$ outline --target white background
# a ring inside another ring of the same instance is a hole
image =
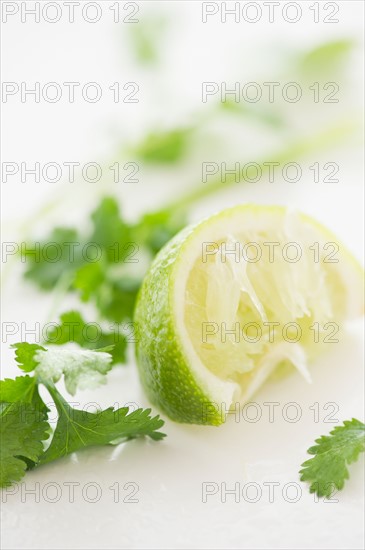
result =
[[[230,548],[261,549],[357,549],[363,546],[363,462],[353,465],[345,490],[333,496],[334,502],[317,502],[298,478],[298,469],[315,437],[328,432],[334,424],[324,422],[326,402],[338,405],[334,419],[363,418],[363,380],[361,323],[354,323],[338,344],[312,366],[313,385],[309,386],[297,375],[263,388],[255,399],[263,414],[258,422],[232,418],[220,428],[177,425],[166,419],[164,442],[134,441],[125,445],[82,452],[28,474],[14,495],[3,495],[1,544],[4,549]],[[337,106],[313,105],[312,118],[302,102],[291,106],[292,134],[310,136],[319,118],[347,121],[356,116],[363,88],[361,58],[363,3],[340,2],[339,24],[314,24],[309,2],[300,2],[304,15],[298,23],[288,24],[279,16],[270,24],[265,16],[255,24],[229,22],[222,24],[217,16],[205,24],[201,23],[201,2],[139,2],[139,13],[163,13],[169,20],[162,52],[163,67],[142,70],[128,54],[125,24],[114,25],[109,2],[102,2],[103,16],[97,24],[89,24],[76,15],[76,23],[21,22],[18,13],[3,25],[3,81],[32,82],[96,81],[103,84],[104,100],[91,105],[82,101],[35,104],[15,96],[3,105],[3,161],[46,163],[52,161],[102,162],[111,158],[120,143],[136,143],[149,128],[166,128],[194,122],[195,112],[206,108],[201,102],[202,81],[237,81],[294,79],[284,68],[290,66],[290,56],[330,38],[351,37],[358,42],[346,71],[349,93]],[[127,219],[135,219],[139,213],[159,207],[200,180],[201,160],[225,160],[221,151],[214,150],[214,159],[201,147],[181,172],[166,168],[142,172],[139,184],[112,184],[109,178],[98,184],[61,182],[56,184],[25,182],[15,177],[2,184],[3,212],[3,240],[7,242],[37,237],[55,224],[79,224],[104,192],[118,196]],[[336,161],[340,167],[340,183],[326,187],[307,179],[294,186],[284,181],[237,186],[200,203],[190,212],[192,220],[229,205],[245,202],[288,204],[308,212],[330,226],[360,259],[363,248],[363,202],[362,141],[356,131],[344,144],[303,161],[307,167],[316,162]],[[4,265],[2,321],[30,325],[48,320],[52,300],[21,280],[21,266],[14,261]],[[75,399],[81,404],[97,401],[102,407],[131,402],[147,407],[132,358],[127,366],[113,369],[106,386],[97,391],[79,393]],[[267,156],[281,148],[280,136],[248,125],[227,136],[232,160],[253,160]],[[139,104],[114,104],[108,87],[115,82],[137,81],[141,88]],[[20,339],[18,334],[2,343],[2,377],[16,375],[10,344]],[[302,416],[296,423],[283,420],[283,407],[290,401],[299,403]],[[137,503],[122,502],[130,491],[122,488],[127,481],[138,485]],[[241,492],[247,482],[255,482],[263,493],[256,503],[249,501],[255,494]],[[211,482],[219,491],[202,502],[202,483]],[[214,137],[227,127],[211,127],[202,132],[202,141]],[[100,500],[90,503],[96,492],[82,493],[87,483],[98,484]],[[239,499],[230,493],[222,503],[222,482],[231,490],[238,483]],[[267,402],[278,402],[273,423],[269,422]],[[69,502],[68,482],[77,482],[74,502]],[[278,482],[272,503],[266,482]],[[74,303],[68,299],[57,305],[56,315]],[[314,422],[312,403],[319,402],[319,422]],[[118,503],[110,487],[117,482],[121,489]],[[56,491],[46,483],[58,483],[59,501],[51,503]],[[284,499],[287,482],[297,484],[298,500],[292,487]],[[34,488],[38,491],[40,500],[24,491]]]

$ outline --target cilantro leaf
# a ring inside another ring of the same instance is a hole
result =
[[[91,227],[89,233],[82,237],[78,231],[67,228],[57,228],[45,239],[37,245],[28,245],[22,252],[22,261],[27,263],[25,277],[31,280],[44,290],[52,290],[63,276],[68,285],[68,291],[78,291],[82,300],[86,302],[93,302],[102,317],[118,322],[132,319],[136,296],[148,265],[140,265],[137,253],[132,257],[135,264],[130,261],[133,248],[138,252],[139,246],[133,226],[126,223],[121,216],[118,203],[114,198],[104,197],[91,215]],[[49,245],[55,246],[59,252],[57,259],[50,258],[47,252]],[[136,267],[133,273],[129,273],[128,269],[131,265]],[[151,253],[149,260],[155,254]]]
[[[36,344],[30,344],[26,342],[22,342],[10,346],[16,349],[16,359],[20,368],[26,372],[34,370],[36,375],[47,381],[57,382],[64,374],[65,385],[67,390],[71,395],[75,395],[77,389],[93,388],[106,383],[105,375],[112,367],[112,358],[110,354],[111,346],[105,345],[100,349],[90,350],[78,349],[80,350],[60,349],[47,349]]]
[[[343,488],[345,481],[349,476],[347,465],[356,461],[360,453],[365,451],[365,424],[354,418],[350,421],[344,421],[343,426],[337,426],[331,431],[329,436],[322,436],[316,440],[317,445],[309,448],[307,452],[315,456],[301,464],[304,468],[299,472],[301,481],[307,481],[311,483],[310,488],[311,493],[315,492],[320,496],[330,496],[334,486],[339,490]]]
[[[32,404],[20,402],[10,402],[2,401],[0,405],[0,486],[5,487],[10,486],[13,482],[17,482],[23,477],[28,466],[37,462],[43,451],[43,445],[42,441],[48,438],[49,425],[45,420],[44,414],[35,408]]]
[[[65,228],[57,228],[45,239],[37,245],[27,245],[26,249],[22,248],[22,261],[27,263],[25,276],[44,290],[50,290],[62,282],[66,292],[78,292],[82,301],[94,303],[100,318],[119,323],[132,320],[137,295],[144,276],[151,261],[160,248],[187,223],[186,209],[163,210],[145,215],[135,224],[127,224],[121,215],[118,203],[113,197],[104,197],[90,216],[90,231],[83,236],[76,230]],[[124,353],[118,341],[113,354],[113,361],[120,360]],[[58,257],[54,259],[50,257],[50,250],[58,249]]]
[[[56,428],[50,445],[40,459],[39,464],[47,463],[89,446],[95,446],[119,443],[123,440],[132,439],[143,436],[148,436],[157,441],[166,435],[157,430],[165,423],[158,416],[154,417],[150,416],[151,409],[139,409],[129,414],[127,407],[115,410],[111,407],[107,409],[93,413],[72,408],[63,398],[52,384],[45,384],[49,391],[55,403],[59,416]]]
[[[93,301],[101,317],[119,323],[133,318],[133,313],[137,295],[142,281],[143,275],[133,277],[126,275],[117,275],[113,276],[112,267],[106,268],[98,264],[85,265],[76,273],[74,286],[81,291],[81,298],[84,302]]]
[[[187,152],[193,128],[187,128],[183,127],[165,131],[157,131],[149,133],[144,139],[131,153],[145,163],[158,164],[171,164],[179,161],[184,157]]]
[[[117,330],[113,332],[105,332],[100,326],[95,323],[87,323],[78,311],[69,311],[64,313],[60,317],[60,323],[48,331],[47,338],[44,344],[62,345],[69,342],[75,342],[84,348],[93,349],[98,349],[112,346],[110,353],[112,357],[112,364],[125,362],[126,342],[126,337]]]
[[[32,405],[39,411],[46,413],[48,409],[39,395],[36,378],[27,375],[17,377],[14,379],[8,379],[0,380],[0,401],[12,403],[16,402],[27,403]]]
[[[115,199],[111,197],[104,197],[96,209],[91,215],[93,229],[88,242],[95,244],[105,252],[103,260],[110,263],[115,263],[124,259],[124,251],[126,243],[130,240],[130,228],[124,221],[121,216],[119,206]]]
[[[104,318],[111,320],[117,323],[132,319],[135,305],[142,279],[128,277],[124,277],[119,280],[113,281],[109,281],[102,291],[97,294],[95,302],[98,309]]]
[[[13,402],[17,402],[32,403],[34,389],[36,388],[35,379],[27,375],[25,376],[20,376],[13,379],[8,379],[0,380],[0,401]]]
[[[66,273],[71,273],[83,262],[81,245],[82,241],[80,234],[74,228],[56,227],[47,238],[40,242],[32,243],[28,243],[25,249],[21,249],[22,262],[27,263],[27,268],[25,273],[25,277],[35,283],[44,290],[52,290],[57,283],[61,276],[65,276]]]
[[[34,357],[36,352],[39,350],[45,351],[45,348],[37,344],[31,344],[27,342],[16,343],[10,346],[15,349],[16,349],[15,356],[19,368],[26,372],[30,372],[34,370],[38,363]]]
[[[100,289],[104,287],[106,273],[105,272],[105,266],[100,262],[85,264],[75,271],[74,276],[73,287],[80,292],[80,297],[83,302],[87,302],[99,294]]]
[[[105,376],[112,367],[110,354],[103,351],[80,350],[58,349],[50,349],[44,351],[40,350],[36,352],[36,358],[38,364],[35,370],[36,375],[43,381],[49,381],[56,382],[64,375],[65,386],[67,390],[71,395],[75,395],[77,389],[94,388],[107,382]]]
[[[176,234],[187,225],[188,221],[186,209],[180,207],[177,211],[163,210],[145,214],[137,224],[133,228],[133,235],[138,243],[142,243],[153,256]]]

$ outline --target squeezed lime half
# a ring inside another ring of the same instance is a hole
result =
[[[311,379],[308,365],[323,349],[327,342],[335,342],[343,322],[364,313],[363,271],[359,263],[335,235],[311,217],[284,207],[248,204],[228,209],[185,229],[173,238],[157,255],[141,287],[135,311],[135,321],[138,332],[136,355],[141,381],[150,400],[172,419],[179,422],[220,425],[233,404],[247,402],[271,375],[297,369],[308,383]]]

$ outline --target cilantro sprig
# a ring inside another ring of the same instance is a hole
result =
[[[97,309],[99,318],[118,323],[132,320],[137,293],[150,262],[160,248],[187,223],[185,211],[179,213],[162,210],[142,217],[136,224],[129,224],[123,219],[116,198],[104,197],[91,215],[89,220],[90,230],[85,232],[78,229],[61,227],[53,229],[51,233],[40,242],[27,244],[21,251],[22,261],[26,266],[25,277],[44,291],[50,291],[58,284],[61,278],[69,282],[68,291],[78,293],[81,302],[91,302]],[[51,255],[51,250],[57,250],[57,259]]]
[[[92,412],[72,408],[57,389],[55,384],[63,375],[66,389],[73,395],[79,388],[93,387],[105,382],[105,376],[111,367],[112,357],[106,350],[93,350],[47,349],[42,346],[22,342],[14,345],[18,367],[27,374],[11,379],[0,380],[0,487],[6,487],[21,480],[27,470],[58,459],[83,448],[110,444],[114,445],[127,440],[145,436],[157,441],[162,439],[166,435],[158,430],[165,424],[158,416],[152,417],[150,409],[130,411],[128,407],[115,408],[111,407],[104,410]],[[52,430],[48,420],[48,409],[38,390],[41,384],[47,389],[55,404],[58,414],[57,426]],[[50,438],[50,442],[47,448],[45,444]]]
[[[310,483],[310,492],[315,493],[319,496],[329,497],[333,491],[334,487],[339,490],[343,489],[346,479],[350,478],[347,466],[357,460],[361,452],[365,452],[365,425],[354,417],[352,420],[344,421],[343,426],[337,426],[326,436],[322,436],[314,441],[318,444],[310,447],[307,452],[315,456],[302,464],[303,468],[299,471],[301,481],[306,481]]]

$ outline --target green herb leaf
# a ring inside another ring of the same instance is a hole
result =
[[[10,402],[2,401],[0,405],[0,438],[1,442],[0,451],[0,486],[5,487],[9,486],[14,482],[19,481],[24,475],[28,466],[37,462],[43,451],[43,445],[42,441],[46,440],[49,436],[48,432],[49,426],[45,419],[44,414],[35,408],[32,404],[21,402]],[[13,391],[8,388],[8,391]]]
[[[107,382],[105,376],[112,367],[110,354],[102,351],[81,350],[59,349],[50,349],[43,351],[41,350],[36,353],[36,357],[38,364],[35,370],[36,375],[44,382],[56,382],[64,375],[65,386],[67,390],[71,395],[75,395],[77,389],[94,388]]]
[[[315,456],[302,464],[304,468],[300,470],[301,480],[310,482],[310,492],[329,497],[335,488],[339,490],[343,488],[345,481],[349,476],[347,465],[357,460],[360,453],[365,451],[365,424],[354,418],[350,421],[344,421],[343,426],[337,426],[331,431],[329,436],[323,436],[316,440],[317,445],[309,448],[308,453]]]
[[[166,435],[158,431],[165,423],[158,417],[150,417],[151,409],[140,409],[128,414],[129,409],[126,407],[115,410],[112,407],[95,413],[74,409],[61,396],[54,386],[47,384],[46,385],[55,403],[59,416],[56,428],[50,445],[40,459],[40,464],[46,463],[87,447],[119,443],[124,440],[132,439],[143,436],[148,436],[156,441],[161,439]]]
[[[25,376],[20,376],[13,379],[5,379],[0,381],[0,401],[15,402],[32,403],[34,389],[36,388],[36,384],[34,378],[27,375]]]
[[[65,274],[74,272],[83,262],[81,244],[83,242],[78,232],[72,228],[55,228],[48,237],[37,243],[28,243],[24,250],[22,250],[22,261],[26,263],[27,269],[25,273],[25,277],[35,283],[41,288],[45,290],[52,290],[57,283],[61,276],[65,276]]]
[[[187,152],[193,128],[178,128],[172,130],[162,131],[158,131],[148,134],[145,138],[131,153],[139,159],[146,163],[155,164],[171,164],[180,161]]]
[[[151,259],[171,238],[187,225],[188,218],[186,209],[180,208],[176,210],[161,210],[151,213],[145,214],[138,223],[133,228],[133,234],[137,242],[142,243],[151,255]]]
[[[94,303],[101,317],[119,323],[126,320],[132,320],[136,297],[143,278],[151,260],[157,251],[172,235],[175,226],[177,231],[181,226],[176,225],[176,214],[158,213],[145,217],[142,222],[135,225],[127,224],[121,217],[117,200],[106,196],[91,215],[91,229],[88,235],[81,237],[78,231],[69,229],[57,229],[37,247],[27,245],[27,252],[23,254],[22,260],[27,264],[26,276],[45,290],[51,290],[64,277],[70,291],[79,291],[82,301]],[[55,243],[60,252],[57,260],[50,260],[47,245]],[[119,350],[116,354],[120,356],[122,352]]]
[[[30,372],[34,370],[38,363],[39,362],[35,359],[35,355],[37,351],[41,350],[45,351],[45,348],[37,344],[31,344],[27,342],[22,342],[11,345],[12,348],[16,349],[15,358],[18,364],[19,368],[25,372]]]
[[[39,411],[46,413],[48,409],[39,395],[36,378],[27,375],[17,377],[14,379],[8,379],[0,380],[0,401],[12,403],[16,402],[27,403],[32,405]]]
[[[125,223],[120,214],[119,206],[115,199],[111,197],[104,197],[96,209],[91,215],[91,218],[93,227],[92,232],[88,241],[97,245],[105,253],[102,259],[108,263],[114,263],[123,262],[125,255],[125,245],[130,239],[130,233],[129,226]]]
[[[92,349],[101,351],[101,348],[107,348],[111,345],[110,352],[112,359],[112,364],[125,362],[126,343],[126,339],[122,332],[118,328],[113,332],[104,332],[99,325],[95,323],[87,323],[83,318],[79,312],[75,311],[64,312],[60,317],[60,323],[48,332],[45,344],[60,345],[70,342],[74,342],[78,344],[83,348]]]

